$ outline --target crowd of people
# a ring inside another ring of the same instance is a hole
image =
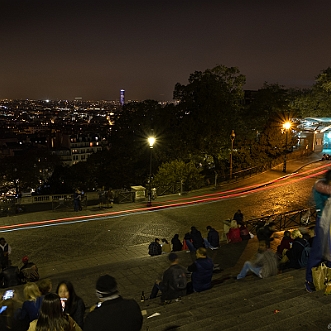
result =
[[[139,306],[133,299],[123,299],[118,292],[116,280],[110,275],[101,276],[97,281],[95,290],[98,301],[87,314],[83,299],[76,294],[73,284],[66,280],[59,282],[54,293],[52,291],[52,282],[48,279],[39,280],[38,268],[27,256],[23,257],[21,269],[10,265],[11,248],[4,238],[0,238],[0,260],[2,271],[0,279],[2,287],[24,284],[24,301],[20,301],[13,288],[4,292],[0,306],[0,330],[10,330],[47,331],[51,330],[72,331],[108,330],[110,326],[115,330],[141,330],[143,317]],[[323,178],[315,183],[313,191],[317,209],[316,225],[308,227],[284,231],[283,237],[275,253],[270,247],[276,236],[277,229],[274,221],[257,227],[258,250],[252,259],[245,262],[235,279],[241,280],[251,273],[259,278],[266,278],[289,269],[306,268],[306,290],[313,293],[314,289],[311,269],[325,260],[331,268],[331,232],[330,228],[331,216],[331,170],[328,170]],[[170,242],[165,238],[155,238],[149,246],[148,252],[151,256],[167,254],[170,266],[164,271],[162,278],[156,280],[148,299],[155,299],[160,291],[161,302],[166,303],[194,292],[201,292],[212,288],[212,279],[215,266],[213,259],[208,256],[208,250],[212,251],[220,249],[220,239],[218,231],[211,226],[206,226],[207,234],[205,239],[196,227],[192,226],[181,241],[179,234],[175,234]],[[252,238],[252,234],[247,229],[242,212],[238,210],[234,215],[232,220],[224,221],[224,227],[228,225],[227,243],[231,244]],[[184,268],[179,262],[178,252],[184,250],[191,252],[195,256],[191,264]],[[12,275],[16,277],[16,284]]]
[[[95,289],[97,303],[91,307],[89,312],[86,315],[86,309],[83,299],[76,294],[73,284],[70,281],[64,280],[57,285],[55,292],[52,292],[52,283],[50,279],[44,279],[37,282],[29,282],[24,287],[24,299],[22,302],[14,289],[4,291],[0,305],[0,330],[33,331],[95,331],[93,330],[106,331],[111,327],[112,330],[141,330],[143,318],[139,306],[134,300],[122,298],[118,291],[116,279],[109,275],[103,275],[98,278]]]

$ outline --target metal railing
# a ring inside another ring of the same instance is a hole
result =
[[[259,226],[263,226],[268,223],[273,222],[276,224],[277,230],[282,231],[293,228],[315,224],[316,220],[316,207],[312,207],[278,214],[267,215],[259,218],[253,219],[247,221],[247,226],[250,232],[256,234],[256,230]]]

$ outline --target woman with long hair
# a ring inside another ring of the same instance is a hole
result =
[[[71,317],[67,314],[63,312],[63,310],[60,298],[57,294],[49,293],[45,295],[45,296],[41,306],[39,318],[31,322],[28,331],[82,331],[82,330]]]
[[[19,315],[19,320],[23,321],[26,325],[28,328],[29,323],[34,320],[38,318],[39,314],[39,312],[42,302],[43,298],[36,283],[27,283],[24,287],[23,291],[25,299],[20,312]]]
[[[65,308],[64,312],[70,315],[76,322],[81,328],[83,328],[83,324],[85,311],[85,305],[83,301],[75,292],[73,285],[70,281],[69,281],[64,280],[59,283],[57,287],[56,292],[59,296],[62,300],[62,298],[66,299]]]

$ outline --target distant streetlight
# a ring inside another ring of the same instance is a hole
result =
[[[230,162],[230,179],[232,179],[233,161],[232,159],[233,153],[233,148],[235,136],[235,133],[233,129],[230,136],[231,143],[231,147]]]
[[[155,137],[151,136],[149,138],[148,136],[148,141],[150,149],[150,170],[149,179],[148,196],[148,201],[147,205],[149,208],[152,204],[152,185],[151,181],[152,175],[152,158],[153,146],[155,142]]]
[[[285,131],[286,137],[285,150],[284,157],[283,168],[283,172],[286,173],[287,158],[288,142],[288,132],[291,127],[291,122],[287,121],[283,124],[283,128]]]

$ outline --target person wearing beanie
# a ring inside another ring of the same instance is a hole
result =
[[[84,331],[106,331],[110,330],[117,331],[137,331],[141,330],[143,319],[139,306],[134,299],[123,299],[119,294],[115,278],[107,274],[102,276],[97,280],[96,287],[96,294],[99,300],[99,302],[93,310],[86,317],[84,325]]]
[[[152,290],[149,298],[152,299],[156,298],[159,290],[162,292],[161,298],[161,302],[169,301],[170,300],[177,299],[182,296],[186,295],[187,278],[186,277],[186,270],[183,266],[179,265],[179,261],[178,257],[176,253],[173,252],[168,255],[168,259],[170,263],[170,266],[163,274],[162,280],[156,280]]]

